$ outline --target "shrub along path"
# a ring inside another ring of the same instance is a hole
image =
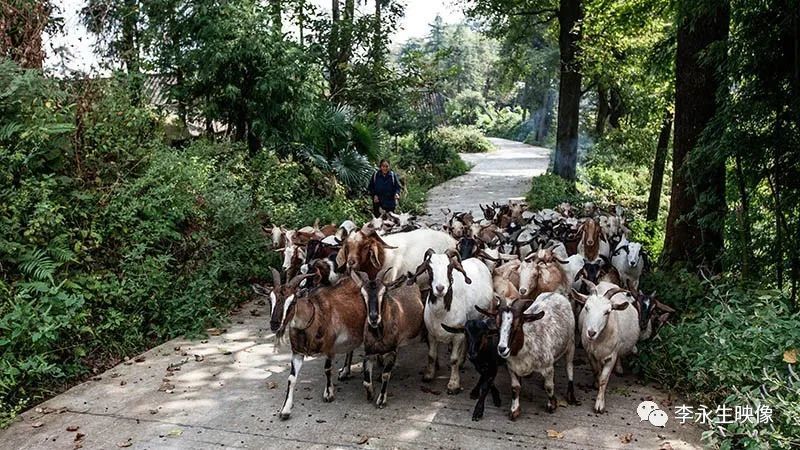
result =
[[[287,348],[274,353],[273,336],[267,327],[267,306],[251,301],[235,312],[225,330],[213,330],[206,340],[172,340],[110,370],[24,413],[19,421],[0,433],[0,447],[12,449],[93,448],[322,448],[328,446],[360,448],[499,448],[518,447],[555,449],[624,448],[636,449],[699,448],[700,429],[671,422],[663,429],[639,421],[635,407],[644,399],[656,401],[666,410],[676,400],[653,387],[641,385],[634,376],[612,377],[606,399],[607,414],[598,415],[591,412],[595,393],[591,386],[591,374],[582,352],[577,353],[576,392],[580,406],[562,404],[553,415],[546,412],[541,378],[536,376],[523,380],[522,415],[515,423],[507,419],[510,396],[508,376],[502,370],[498,378],[503,404],[499,409],[487,401],[484,420],[471,422],[473,403],[467,393],[478,379],[468,362],[461,377],[465,392],[455,396],[445,394],[448,372],[445,351],[440,351],[441,370],[433,384],[420,382],[427,351],[423,344],[414,344],[401,351],[389,388],[389,405],[380,411],[366,401],[357,365],[352,380],[337,383],[335,402],[322,403],[324,380],[321,359],[309,360],[302,366],[291,420],[281,421],[275,416],[285,396],[289,357]],[[531,175],[543,172],[547,165],[547,150],[494,139],[497,152],[465,157],[476,164],[471,173],[433,189],[430,205],[438,219],[442,198],[449,198],[453,209],[477,208],[477,203],[525,195]],[[563,363],[556,368],[556,392],[562,400],[566,387]]]

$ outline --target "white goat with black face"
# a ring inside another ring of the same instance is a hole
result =
[[[636,242],[630,242],[623,236],[612,255],[611,262],[612,266],[619,272],[621,284],[628,289],[635,292],[637,291],[639,282],[644,266],[644,258],[641,244]]]
[[[448,250],[444,253],[437,254],[432,248],[427,250],[423,262],[410,278],[410,282],[426,272],[430,280],[430,290],[427,295],[424,313],[424,320],[428,333],[428,363],[422,381],[433,381],[435,374],[439,343],[452,343],[450,359],[451,375],[447,387],[448,394],[456,394],[461,390],[459,369],[465,358],[465,338],[463,334],[449,333],[442,328],[442,324],[454,327],[463,327],[467,320],[480,318],[480,314],[476,311],[475,306],[487,309],[493,297],[492,277],[487,267],[478,258],[471,258],[462,262],[456,250]]]
[[[514,421],[521,413],[519,398],[521,388],[520,379],[536,372],[543,376],[548,400],[546,406],[547,412],[554,412],[557,407],[557,401],[554,391],[554,363],[563,357],[565,361],[568,380],[567,401],[571,404],[575,403],[573,376],[573,361],[575,349],[575,321],[570,303],[564,295],[553,292],[540,294],[535,301],[518,299],[510,303],[505,299],[501,299],[500,306],[496,312],[482,311],[486,315],[495,316],[499,331],[499,339],[497,349],[499,356],[506,360],[511,379],[512,393],[512,402],[509,417]]]
[[[594,284],[587,281],[583,281],[591,287],[589,296],[572,291],[577,301],[584,304],[578,320],[582,345],[586,351],[598,387],[598,394],[594,408],[595,412],[602,413],[605,408],[604,396],[612,369],[621,373],[621,357],[636,352],[636,344],[639,338],[640,330],[637,309],[630,303],[634,300],[627,291],[609,283]]]

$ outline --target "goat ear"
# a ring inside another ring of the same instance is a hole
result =
[[[658,319],[659,323],[663,324],[667,322],[671,314],[672,313],[667,312],[660,315],[659,315],[657,321]]]
[[[539,311],[539,312],[531,314],[523,314],[523,321],[526,322],[532,322],[540,319],[545,315],[545,311]]]
[[[493,317],[497,315],[497,313],[486,310],[480,307],[481,306],[474,305],[474,308],[479,312],[484,315],[488,317]]]
[[[668,313],[672,313],[676,312],[676,310],[660,302],[653,297],[654,298],[655,306],[659,309]]]
[[[343,246],[337,253],[335,261],[337,266],[340,267],[344,267],[346,263],[347,251],[347,247]]]
[[[370,247],[369,253],[369,257],[372,264],[376,267],[381,267],[381,263],[378,258],[378,256],[379,250],[377,244],[372,244]]]
[[[624,302],[616,304],[613,304],[612,309],[617,311],[621,311],[626,309],[630,304],[628,301],[624,301]]]
[[[573,288],[571,291],[571,295],[574,300],[579,303],[583,305],[586,301],[588,297],[587,295],[582,294]]]
[[[285,247],[280,247],[282,248],[274,249],[275,252],[280,253],[284,252],[285,251]]]
[[[276,269],[273,267],[271,270],[273,278],[273,284],[274,288],[272,289],[279,289],[281,284],[280,272]]]
[[[458,328],[449,326],[443,323],[441,323],[441,327],[446,331],[453,334],[464,334],[466,330],[462,327]]]

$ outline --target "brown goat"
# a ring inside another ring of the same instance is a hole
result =
[[[280,419],[288,419],[291,413],[294,389],[305,357],[322,355],[326,357],[324,368],[326,379],[326,385],[323,395],[323,401],[329,402],[334,400],[335,390],[331,380],[332,362],[337,353],[350,353],[363,343],[364,324],[366,319],[366,309],[357,285],[348,277],[341,280],[333,286],[320,288],[309,292],[307,296],[296,297],[293,306],[288,313],[286,328],[288,332],[292,350],[291,368],[285,402],[279,414]]]
[[[381,409],[386,405],[388,384],[395,362],[398,348],[407,344],[413,339],[421,335],[424,328],[423,316],[424,306],[417,284],[407,285],[405,275],[390,285],[386,284],[384,278],[388,270],[383,270],[371,281],[365,272],[351,272],[351,277],[360,289],[362,297],[367,307],[367,321],[365,325],[364,338],[365,359],[364,366],[364,384],[368,400],[372,400],[374,392],[372,382],[373,361],[375,356],[383,358],[383,365],[381,389],[376,401],[376,406]]]
[[[396,248],[389,245],[371,228],[362,228],[361,230],[348,236],[343,244],[336,257],[336,262],[339,270],[360,271],[367,273],[370,279],[374,279],[382,267],[385,256],[384,249],[391,249]]]
[[[597,259],[602,250],[606,257],[608,257],[608,244],[599,224],[595,219],[588,218],[579,226],[577,234],[581,237],[578,243],[578,253],[582,254],[588,260],[593,261]],[[605,249],[601,249],[603,242],[605,245]]]
[[[522,298],[531,299],[535,299],[539,294],[547,292],[558,292],[566,295],[569,291],[570,284],[567,279],[565,272],[558,259],[552,256],[551,252],[549,261],[545,259],[526,260],[520,263],[518,270],[519,276],[519,293]]]

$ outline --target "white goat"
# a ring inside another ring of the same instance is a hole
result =
[[[612,368],[621,373],[621,357],[635,352],[640,330],[636,308],[632,307],[628,292],[610,283],[601,283],[596,286],[592,283],[584,281],[591,288],[588,296],[573,291],[574,297],[584,305],[579,317],[579,326],[582,344],[587,354],[598,388],[598,394],[594,408],[594,412],[601,413],[605,410],[605,392]]]
[[[554,391],[554,365],[560,358],[565,358],[568,381],[567,400],[570,404],[576,403],[574,392],[573,373],[573,361],[575,350],[575,320],[569,301],[563,294],[547,292],[539,295],[534,301],[526,300],[517,300],[509,304],[503,298],[497,313],[487,311],[483,313],[496,316],[499,323],[499,340],[497,349],[499,356],[506,359],[511,380],[512,392],[512,402],[509,417],[514,421],[521,413],[519,398],[521,387],[519,379],[538,371],[544,378],[546,391],[548,398],[546,409],[553,413],[557,407],[557,401]]]
[[[622,286],[634,292],[638,290],[639,281],[644,267],[644,259],[642,256],[642,244],[635,242],[631,242],[624,236],[617,246],[611,258],[611,264],[619,273]]]
[[[465,355],[465,335],[446,332],[441,324],[456,328],[464,326],[467,320],[479,319],[480,315],[475,307],[487,309],[493,297],[492,277],[488,269],[480,260],[473,258],[461,262],[457,252],[436,253],[430,248],[425,254],[424,262],[418,267],[413,279],[425,272],[429,274],[431,288],[426,300],[424,320],[428,333],[428,363],[423,377],[423,381],[433,381],[435,374],[439,343],[452,343],[450,358],[451,373],[447,388],[448,394],[457,394],[461,389],[459,368],[463,363]]]

